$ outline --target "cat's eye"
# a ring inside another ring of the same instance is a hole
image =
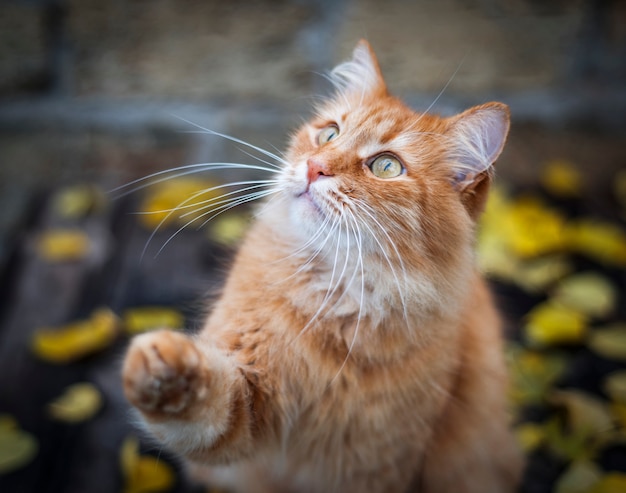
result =
[[[402,163],[394,156],[387,154],[383,154],[374,159],[369,166],[373,174],[378,177],[384,179],[397,177],[403,173],[404,169]]]
[[[336,125],[332,124],[322,129],[319,133],[317,137],[317,142],[320,146],[325,144],[336,138],[339,134],[339,129]]]

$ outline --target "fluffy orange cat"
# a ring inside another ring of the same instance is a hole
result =
[[[506,377],[498,318],[486,286],[476,269],[473,250],[476,221],[485,203],[494,161],[501,152],[509,127],[509,110],[501,103],[488,103],[448,118],[413,111],[388,93],[373,51],[364,40],[355,49],[351,60],[337,66],[330,76],[337,86],[336,96],[319,107],[316,116],[295,133],[274,184],[274,197],[263,204],[236,257],[222,293],[200,333],[192,336],[166,330],[140,335],[133,340],[124,362],[123,379],[126,396],[139,411],[149,431],[170,449],[186,457],[195,470],[213,483],[241,492],[476,493],[514,492],[522,464],[509,428],[505,397]]]

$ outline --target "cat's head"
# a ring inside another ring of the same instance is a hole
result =
[[[403,255],[412,255],[417,260],[455,254],[455,248],[471,247],[474,225],[484,205],[494,162],[502,150],[509,127],[509,111],[503,103],[490,103],[474,107],[456,116],[444,118],[414,111],[389,94],[374,53],[367,42],[361,41],[355,48],[352,59],[336,67],[330,76],[338,88],[334,96],[319,108],[315,117],[300,128],[292,139],[286,158],[289,163],[283,177],[290,199],[290,216],[295,228],[302,228],[310,236],[324,228],[351,231],[361,238],[363,250],[396,249]]]

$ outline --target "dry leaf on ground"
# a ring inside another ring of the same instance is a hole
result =
[[[23,467],[32,461],[37,454],[39,446],[37,440],[29,433],[19,428],[17,421],[12,416],[4,414],[0,414],[0,474],[6,473]]]
[[[71,385],[65,389],[64,393],[53,401],[47,405],[47,409],[50,416],[57,420],[71,423],[75,423],[85,421],[91,418],[101,409],[103,402],[102,396],[100,392],[93,384],[84,382]]]
[[[68,363],[102,350],[110,345],[118,335],[119,321],[113,312],[104,307],[93,312],[92,316],[88,320],[77,321],[58,328],[41,328],[34,332],[31,344],[32,350],[41,359],[55,363]]]

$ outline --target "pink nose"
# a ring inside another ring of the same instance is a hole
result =
[[[318,159],[310,158],[307,162],[307,175],[309,184],[312,183],[322,176],[332,176],[332,174],[328,168],[328,166]]]

